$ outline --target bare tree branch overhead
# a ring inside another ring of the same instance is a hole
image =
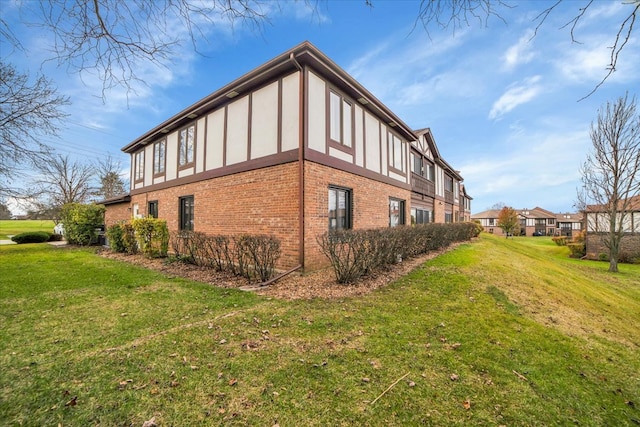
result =
[[[193,50],[198,51],[198,45],[207,42],[207,35],[211,27],[226,25],[234,26],[241,24],[260,30],[268,20],[266,13],[267,3],[259,0],[213,0],[209,1],[181,0],[129,0],[125,1],[103,0],[74,1],[64,0],[45,0],[37,2],[26,2],[20,5],[25,8],[35,7],[24,21],[29,26],[44,28],[51,36],[51,55],[49,59],[66,68],[71,73],[95,73],[103,83],[102,97],[109,88],[124,87],[128,93],[135,92],[134,83],[145,83],[139,69],[149,64],[165,68],[170,62],[179,60],[181,49],[187,49],[184,44],[190,44]],[[0,30],[3,36],[17,48],[21,46],[19,41],[4,22],[0,20]]]
[[[28,75],[19,73],[13,66],[0,61],[0,196],[6,197],[18,195],[13,183],[20,175],[19,171],[22,166],[33,166],[43,161],[52,149],[40,141],[43,136],[55,136],[59,130],[59,122],[68,115],[62,112],[62,107],[69,104],[68,98],[57,94],[56,89],[49,80],[42,76],[38,77],[35,82],[31,82]]]

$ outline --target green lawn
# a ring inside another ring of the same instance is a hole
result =
[[[7,240],[11,238],[7,237],[19,234],[23,232],[32,231],[42,231],[53,232],[54,222],[50,220],[0,220],[0,240]]]
[[[605,263],[567,259],[568,251],[545,238],[503,239],[483,234],[481,238],[435,259],[395,283],[368,296],[338,300],[282,301],[174,278],[97,256],[89,249],[62,249],[43,244],[0,247],[0,425],[139,425],[154,416],[158,425],[371,425],[470,425],[543,426],[554,425],[619,426],[640,424],[640,266],[621,265],[621,274],[609,275]]]

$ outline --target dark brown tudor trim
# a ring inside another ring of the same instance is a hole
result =
[[[305,153],[305,159],[326,166],[344,171],[370,179],[397,187],[406,190],[412,190],[410,185],[367,169],[362,168],[358,166],[340,159],[311,150],[310,150]]]
[[[131,191],[132,195],[142,194],[151,191],[155,191],[182,185],[194,183],[199,181],[211,179],[262,168],[284,164],[293,162],[297,160],[297,150],[289,150],[289,151],[242,162],[207,171],[202,172],[152,185]]]

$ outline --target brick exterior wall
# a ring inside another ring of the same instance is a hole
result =
[[[601,234],[595,234],[591,233],[586,236],[586,257],[589,259],[599,259],[599,253],[609,254],[609,250],[605,247],[604,240],[605,236]],[[620,252],[633,256],[637,256],[640,257],[640,234],[634,233],[636,234],[626,234],[622,239]]]
[[[305,161],[305,207],[304,211],[305,221],[305,235],[304,239],[305,261],[305,269],[310,270],[328,266],[328,260],[320,251],[316,237],[328,231],[328,186],[333,185],[352,189],[353,207],[353,214],[352,221],[353,229],[365,229],[389,227],[389,198],[391,197],[405,201],[405,222],[410,224],[410,213],[411,191],[315,163]]]
[[[127,202],[122,202],[124,203],[110,204],[106,206],[105,217],[105,229],[113,225],[121,222],[125,222],[131,219],[132,214],[130,209],[131,205]]]
[[[194,199],[194,231],[210,234],[239,235],[244,233],[272,235],[280,239],[282,252],[277,268],[287,269],[298,265],[298,248],[299,244],[298,231],[298,163],[294,162],[197,182],[131,196],[131,204],[139,204],[139,214],[146,215],[148,201],[158,200],[158,217],[167,220],[169,231],[177,231],[179,227],[179,198],[192,195]]]

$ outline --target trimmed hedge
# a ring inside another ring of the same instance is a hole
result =
[[[250,280],[266,281],[272,277],[275,270],[275,266],[281,254],[280,241],[275,237],[263,235],[243,235],[232,237],[221,235],[209,235],[199,232],[183,232],[171,233],[170,240],[171,246],[174,256],[185,262],[216,269],[220,271],[227,271],[235,275],[244,277]]]
[[[11,240],[18,244],[33,243],[41,243],[49,241],[51,238],[52,234],[45,231],[31,231],[27,232],[23,232],[10,238]]]
[[[466,222],[464,223],[436,224],[432,223],[419,225],[369,230],[344,230],[334,231],[322,234],[317,239],[323,253],[329,260],[333,268],[338,283],[353,283],[360,278],[377,270],[384,269],[402,260],[414,257],[444,248],[455,242],[465,241],[478,236],[481,231],[475,223]]]

